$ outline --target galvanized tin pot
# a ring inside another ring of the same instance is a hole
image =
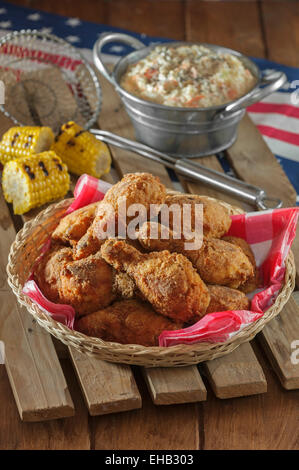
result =
[[[221,53],[228,53],[238,57],[256,78],[256,84],[247,94],[238,99],[224,105],[215,106],[204,108],[183,108],[167,106],[141,99],[125,90],[120,85],[121,78],[130,64],[135,63],[147,56],[156,45],[147,47],[140,41],[126,34],[118,33],[104,33],[95,44],[93,50],[94,63],[99,70],[112,84],[118,92],[127,112],[131,119],[134,127],[137,140],[158,150],[180,158],[197,157],[213,154],[231,146],[236,139],[238,125],[245,112],[246,107],[262,99],[281,87],[287,81],[284,73],[279,72],[262,77],[260,70],[249,58],[234,50],[210,44],[198,43]],[[109,42],[122,42],[137,50],[120,59],[110,74],[103,62],[101,55],[102,47]],[[192,45],[192,42],[174,42],[161,44],[174,47],[188,44]]]

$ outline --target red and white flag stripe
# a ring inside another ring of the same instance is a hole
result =
[[[254,104],[248,108],[248,112],[253,121],[257,126],[271,150],[277,155],[283,157],[299,162],[299,107],[292,98],[292,93],[277,92],[265,98],[263,101]]]

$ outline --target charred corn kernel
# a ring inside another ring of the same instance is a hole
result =
[[[4,134],[0,143],[0,160],[3,165],[9,161],[18,158],[42,152],[46,150],[49,150],[54,140],[54,135],[52,129],[49,127],[41,127],[26,126],[22,127],[12,127]]]
[[[2,182],[3,192],[6,200],[13,203],[13,209],[15,214],[22,214],[35,207],[39,207],[47,202],[63,197],[69,189],[70,183],[70,177],[67,171],[67,167],[53,151],[47,151],[42,153],[12,160],[5,164],[3,171]]]
[[[53,150],[60,156],[63,162],[67,164],[69,171],[77,175],[80,175],[84,173],[94,176],[98,178],[110,171],[111,163],[111,158],[109,150],[106,144],[96,139],[94,135],[85,130],[74,122],[70,121],[62,126],[60,131],[55,140],[51,148]]]

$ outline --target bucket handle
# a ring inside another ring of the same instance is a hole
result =
[[[221,111],[215,115],[214,119],[225,119],[230,117],[232,113],[237,112],[244,109],[249,106],[261,100],[270,94],[274,92],[283,86],[287,80],[285,73],[279,71],[275,71],[267,74],[262,77],[259,84],[258,88],[255,88],[248,97],[248,94],[228,105]]]
[[[113,71],[111,74],[104,64],[102,57],[102,49],[104,45],[110,42],[120,42],[130,46],[135,49],[140,49],[146,47],[143,43],[136,38],[124,33],[117,33],[109,32],[101,34],[101,35],[94,45],[93,50],[93,59],[95,64],[97,68],[102,74],[111,84],[115,86],[117,85],[113,78]]]

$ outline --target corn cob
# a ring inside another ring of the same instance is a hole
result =
[[[60,131],[55,140],[51,148],[53,150],[60,156],[63,162],[67,164],[69,171],[77,175],[80,175],[84,173],[94,176],[98,178],[110,171],[111,161],[110,153],[108,147],[102,142],[96,139],[94,135],[85,130],[74,122],[70,121],[62,126]]]
[[[49,201],[65,196],[69,189],[70,181],[70,177],[67,171],[67,167],[62,162],[60,158],[52,151],[47,151],[42,153],[30,156],[26,156],[18,159],[12,160],[5,164],[2,179],[2,184],[4,195],[6,200],[13,203],[13,209],[15,214],[22,214],[35,207],[38,207]]]
[[[37,127],[25,126],[23,127],[12,127],[4,134],[0,143],[0,160],[3,165],[13,159],[27,156],[49,150],[54,140],[54,134],[50,127]]]

